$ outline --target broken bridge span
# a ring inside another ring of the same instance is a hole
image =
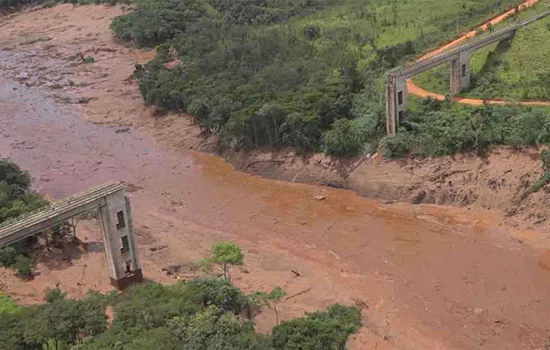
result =
[[[126,193],[125,186],[119,182],[110,182],[70,197],[54,202],[33,212],[28,213],[14,219],[8,220],[0,224],[0,248],[11,244],[56,226],[71,218],[87,213],[93,210],[98,210],[108,264],[111,284],[117,288],[121,289],[133,283],[141,281],[143,277],[137,251],[133,228],[130,201]]]

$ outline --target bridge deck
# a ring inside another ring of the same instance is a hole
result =
[[[389,71],[388,75],[399,77],[403,77],[407,79],[421,72],[425,71],[452,59],[462,52],[469,51],[474,51],[486,46],[490,45],[512,35],[517,29],[528,25],[550,15],[550,11],[547,11],[534,16],[522,22],[517,23],[513,25],[495,32],[487,36],[451,49],[442,53],[408,65],[403,68],[397,67]]]
[[[18,240],[25,238],[34,234],[41,229],[53,226],[61,221],[66,220],[68,216],[80,213],[78,209],[89,210],[101,206],[101,200],[106,196],[125,189],[123,183],[117,182],[110,182],[52,203],[33,212],[28,213],[14,219],[7,220],[0,224],[0,247],[10,244]]]

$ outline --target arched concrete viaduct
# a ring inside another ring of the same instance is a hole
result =
[[[133,223],[129,198],[128,199],[123,183],[114,182],[105,184],[51,204],[38,210],[4,222],[0,226],[0,248],[34,235],[47,229],[58,225],[69,219],[98,209],[109,271],[111,284],[118,289],[122,289],[131,284],[143,280],[142,272],[137,250],[133,229]]]
[[[498,31],[480,39],[457,47],[431,57],[416,62],[403,68],[398,67],[388,72],[386,76],[386,129],[388,135],[394,135],[397,131],[399,127],[399,123],[405,118],[408,107],[408,101],[407,80],[417,75],[430,69],[450,61],[450,89],[451,95],[456,96],[463,90],[470,86],[471,73],[470,68],[470,60],[473,52],[482,48],[509,38],[513,36],[518,28],[525,26],[550,15],[550,11],[547,11],[522,22],[513,25],[507,28]]]

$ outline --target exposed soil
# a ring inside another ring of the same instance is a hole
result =
[[[0,121],[0,156],[11,158],[35,175],[34,183],[43,195],[59,198],[108,180],[122,180],[129,183],[136,231],[145,277],[166,284],[195,274],[185,266],[205,256],[214,241],[229,240],[239,243],[245,251],[246,263],[233,274],[237,285],[247,291],[283,286],[292,297],[281,304],[283,320],[338,302],[364,306],[364,327],[349,345],[357,349],[544,349],[550,336],[550,269],[548,232],[540,229],[548,214],[547,192],[532,194],[527,190],[541,173],[537,150],[493,152],[484,158],[465,156],[418,160],[386,161],[376,155],[344,165],[320,155],[303,159],[289,152],[226,155],[239,169],[290,182],[275,181],[237,171],[219,157],[189,150],[212,150],[216,141],[205,138],[187,118],[179,116],[157,116],[144,105],[135,85],[129,78],[134,64],[152,58],[152,53],[118,46],[108,28],[111,19],[124,11],[118,7],[62,5],[10,17],[0,24]],[[72,296],[83,296],[87,289],[110,290],[97,224],[93,220],[79,224],[78,237],[88,243],[88,251],[73,249],[41,260],[34,281],[20,281],[8,270],[0,270],[4,290],[23,304],[40,302],[45,288],[58,285]],[[275,321],[268,311],[258,318],[259,330],[268,331]],[[349,191],[297,182],[346,187],[379,200],[362,198]],[[395,201],[460,205],[454,208],[432,205],[390,204]],[[95,57],[95,64],[84,64],[79,55]]]

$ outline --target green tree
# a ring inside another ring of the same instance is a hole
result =
[[[324,134],[323,141],[323,147],[326,154],[344,157],[356,156],[360,151],[368,135],[366,130],[355,128],[356,124],[355,122],[347,119],[338,119],[332,124],[331,129]]]
[[[280,287],[275,287],[273,290],[267,293],[265,292],[257,292],[253,293],[251,297],[254,303],[261,307],[266,306],[271,309],[272,309],[275,315],[276,321],[276,325],[279,325],[279,319],[278,306],[283,299],[286,295],[286,292]]]
[[[212,246],[211,255],[206,261],[217,264],[221,267],[223,273],[223,277],[228,280],[231,281],[230,270],[231,266],[242,265],[244,256],[242,252],[240,247],[233,243],[229,242],[220,242],[216,243]]]

